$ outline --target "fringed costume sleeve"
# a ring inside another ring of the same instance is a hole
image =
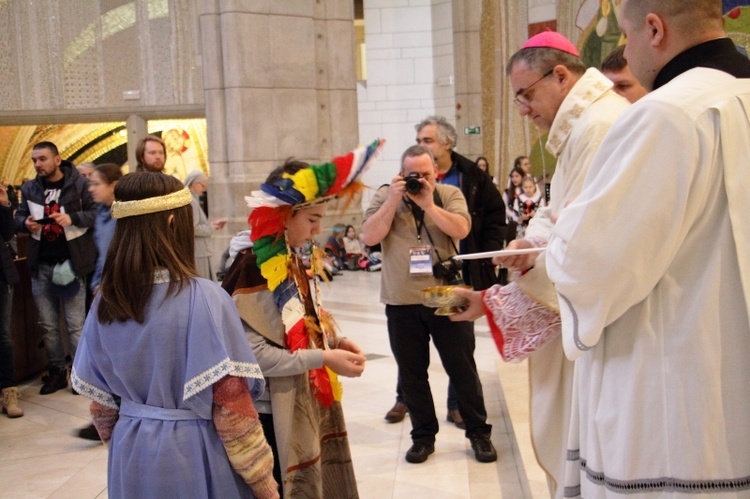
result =
[[[273,477],[273,456],[271,448],[267,443],[256,411],[247,387],[247,382],[243,379],[227,375],[213,386],[213,420],[233,468],[251,488],[254,495],[258,498],[279,498],[278,486]]]
[[[109,443],[111,438],[113,429],[119,417],[119,412],[115,409],[105,406],[96,402],[92,401],[90,407],[90,413],[92,417],[93,423],[103,443]]]

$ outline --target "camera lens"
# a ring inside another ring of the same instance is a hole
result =
[[[418,173],[411,173],[406,176],[405,182],[405,187],[407,191],[412,194],[415,194],[419,193],[423,186],[419,180],[420,176]]]

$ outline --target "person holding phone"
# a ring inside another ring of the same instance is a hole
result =
[[[34,299],[39,313],[39,323],[44,331],[43,341],[47,352],[49,369],[39,394],[46,395],[67,387],[67,364],[59,324],[62,311],[69,337],[68,353],[73,359],[84,322],[86,293],[85,277],[95,269],[96,253],[93,232],[96,216],[96,205],[88,189],[87,180],[79,174],[70,162],[62,160],[55,144],[51,142],[40,142],[32,147],[32,160],[38,176],[22,185],[22,201],[15,215],[16,231],[29,233],[28,260]]]

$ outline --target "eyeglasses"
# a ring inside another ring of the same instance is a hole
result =
[[[535,85],[552,74],[555,68],[551,69],[538,79],[526,87],[520,89],[515,93],[514,98],[514,103],[519,106],[524,105],[528,106],[532,100],[524,95]]]

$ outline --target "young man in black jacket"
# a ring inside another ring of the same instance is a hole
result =
[[[69,354],[74,356],[85,318],[86,275],[94,270],[96,254],[92,231],[96,215],[96,205],[88,191],[86,179],[79,175],[71,163],[62,160],[55,144],[41,141],[32,148],[32,158],[37,174],[36,178],[25,183],[22,187],[22,201],[15,215],[16,230],[30,233],[28,245],[28,263],[31,274],[32,290],[39,315],[39,322],[44,330],[44,343],[47,351],[49,373],[39,393],[45,395],[67,387],[67,366],[59,328],[59,311],[62,306],[69,338]]]

